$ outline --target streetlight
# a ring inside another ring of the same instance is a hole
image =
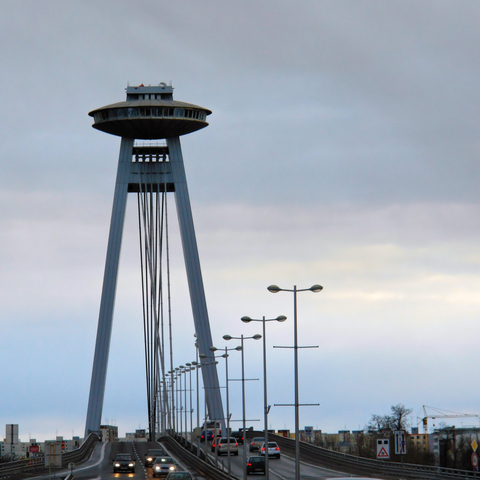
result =
[[[243,334],[239,337],[233,337],[229,335],[224,335],[223,338],[224,340],[229,341],[233,339],[237,339],[241,340],[241,345],[242,377],[242,407],[243,429],[244,444],[243,447],[243,468],[244,480],[247,480],[246,459],[246,446],[245,442],[246,434],[246,422],[245,399],[245,383],[244,360],[244,340],[249,339],[260,340],[263,336],[256,334],[250,337],[245,337]]]
[[[230,446],[230,423],[229,400],[229,390],[228,367],[228,356],[229,356],[227,352],[232,350],[239,351],[243,350],[241,346],[236,346],[238,347],[228,349],[226,346],[224,349],[225,353],[221,356],[226,360],[226,405],[227,409],[226,413],[227,417],[227,427],[226,425],[228,444],[227,442],[228,471],[228,475],[231,476],[231,469]],[[219,350],[213,346],[209,348],[213,352]]]
[[[178,370],[174,368],[168,372],[172,378],[172,433],[175,434],[177,430],[177,421],[175,413],[175,408],[179,405],[176,403],[175,386],[175,381],[177,377],[176,376],[177,372],[175,371]]]
[[[175,370],[171,370],[165,375],[170,377],[170,379],[171,385],[170,383],[171,390],[170,395],[171,399],[170,406],[170,416],[169,421],[170,425],[170,434],[173,434],[175,429],[175,416],[174,409],[175,411],[174,386],[174,378]],[[168,395],[167,397],[167,402],[168,400]]]
[[[296,285],[291,289],[283,289],[274,284],[266,288],[272,293],[277,293],[281,291],[294,292],[294,366],[295,400],[295,458],[295,480],[300,480],[300,455],[299,432],[299,397],[298,374],[298,338],[297,315],[297,292],[308,291],[315,293],[318,293],[324,289],[321,285],[316,284],[311,287],[306,289],[297,289]]]
[[[270,479],[269,478],[269,469],[268,446],[268,418],[269,408],[267,401],[267,378],[266,355],[266,322],[272,321],[283,322],[288,318],[285,316],[281,315],[273,319],[266,319],[264,315],[262,319],[253,319],[247,316],[242,317],[241,320],[245,323],[249,323],[253,321],[258,322],[262,322],[263,326],[263,363],[264,385],[264,441],[266,446],[265,463],[265,470],[266,480]],[[244,433],[244,446],[245,444],[245,431]]]
[[[207,397],[209,393],[209,388],[212,389],[217,387],[206,387],[204,386],[205,405],[205,409],[204,430],[208,429],[207,428],[207,417],[211,419],[210,420],[214,422],[215,424],[214,430],[216,430],[216,423],[219,419],[209,417],[211,413],[208,409],[207,411],[208,400],[207,402]],[[201,368],[211,365],[216,365],[219,363],[216,360],[211,362],[203,363],[204,359],[211,358],[205,354],[199,354],[199,357],[202,362],[199,365],[200,369]]]
[[[193,448],[193,441],[192,443],[193,435],[193,414],[192,393],[192,371],[197,369],[198,362],[194,361],[190,362],[192,363],[186,363],[187,367],[189,367],[189,371],[190,395],[190,439],[192,450]],[[197,390],[198,388],[198,383],[197,385]]]
[[[180,403],[179,401],[180,409],[180,414],[179,412],[180,419],[180,442],[181,442],[183,435],[183,414],[182,416],[184,406],[183,402],[182,393],[182,375],[185,371],[185,367],[182,365],[180,365],[179,370],[179,388],[180,386],[179,395]]]

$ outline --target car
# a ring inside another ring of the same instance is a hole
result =
[[[203,430],[201,434],[200,439],[201,442],[210,441],[214,439],[214,434],[212,430]]]
[[[211,449],[211,451],[214,452],[216,448],[216,447],[220,441],[222,437],[219,435],[212,438]]]
[[[264,437],[254,437],[250,443],[249,441],[249,451],[251,452],[260,450],[265,441]]]
[[[175,472],[177,469],[177,464],[172,457],[164,456],[158,456],[152,466],[152,474],[155,478],[155,476],[161,476],[165,477],[171,472]]]
[[[121,453],[123,454],[117,454],[113,462],[113,473],[122,472],[126,472],[135,473],[135,461],[131,454]]]
[[[268,456],[271,457],[275,457],[279,459],[281,455],[279,445],[275,442],[268,442]],[[264,456],[266,447],[265,446],[265,442],[260,449],[259,454]]]
[[[211,449],[212,452],[215,452],[217,442],[215,438],[212,438]]]
[[[170,472],[166,478],[166,480],[195,480],[191,473],[184,471],[178,471],[176,472]]]
[[[247,465],[246,467],[247,475],[253,473],[260,473],[265,474],[265,457],[259,456],[252,456],[247,459]]]
[[[222,437],[216,442],[216,446],[218,453],[218,455],[227,454],[229,453],[238,456],[238,444],[237,440],[233,437]]]
[[[167,456],[167,455],[164,449],[149,449],[147,452],[145,460],[145,466],[148,467],[152,467],[153,464],[156,458],[160,456]]]
[[[235,431],[231,433],[231,436],[237,439],[237,442],[240,444],[244,444],[244,437],[243,432],[239,431]]]

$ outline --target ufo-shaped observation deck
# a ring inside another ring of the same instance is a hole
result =
[[[141,139],[162,139],[184,135],[201,129],[207,126],[206,117],[212,113],[210,110],[196,105],[173,100],[173,87],[162,83],[157,86],[147,86],[127,87],[127,101],[104,106],[88,112],[94,119],[93,127],[104,132],[122,137]]]

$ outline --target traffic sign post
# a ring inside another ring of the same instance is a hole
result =
[[[398,455],[405,455],[407,452],[406,435],[406,431],[404,430],[400,430],[402,431],[396,431],[394,432],[395,438],[395,454]]]
[[[476,471],[478,471],[478,463],[479,465],[478,455],[474,452],[471,457],[472,466],[473,466]]]
[[[390,457],[389,439],[377,439],[377,459],[389,459]]]

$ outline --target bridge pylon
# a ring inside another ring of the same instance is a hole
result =
[[[110,345],[119,262],[127,198],[128,193],[161,194],[174,193],[195,329],[202,366],[203,381],[207,395],[206,401],[210,418],[224,418],[218,378],[213,352],[208,349],[213,345],[193,221],[181,146],[179,137],[207,126],[206,118],[212,111],[199,106],[173,100],[173,87],[162,83],[157,86],[128,86],[126,90],[126,101],[104,106],[88,113],[94,118],[93,127],[101,131],[121,137],[121,142],[111,219],[94,357],[85,431],[85,436],[100,429]],[[163,366],[163,350],[156,361],[154,376]],[[151,348],[157,349],[160,342],[157,330],[152,337],[155,345]],[[150,435],[155,428],[155,418],[150,421]],[[144,236],[154,238],[154,232],[147,231]],[[156,142],[139,142],[139,140],[155,140]],[[152,392],[153,397],[158,398],[158,392]],[[152,403],[153,409],[157,401],[153,398]],[[158,326],[158,318],[154,320]]]

